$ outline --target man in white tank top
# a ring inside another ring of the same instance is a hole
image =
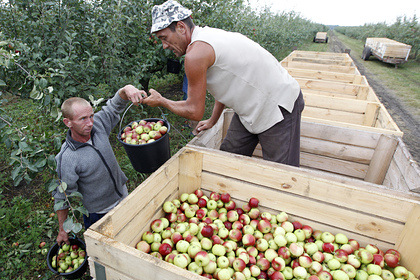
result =
[[[217,122],[225,107],[231,108],[236,112],[220,149],[226,151],[251,156],[257,144],[261,143],[264,159],[290,165],[299,166],[300,143],[300,126],[301,114],[304,104],[299,85],[280,64],[276,58],[258,44],[241,34],[208,27],[195,26],[190,16],[192,12],[173,0],[169,0],[161,5],[156,5],[152,12],[152,27],[151,32],[156,34],[161,41],[164,49],[172,50],[177,57],[185,55],[184,65],[188,81],[188,90],[187,99],[182,101],[175,101],[164,98],[156,91],[151,88],[149,97],[144,99],[143,103],[153,107],[160,106],[167,108],[179,116],[198,121],[197,131],[209,129]],[[207,91],[215,97],[215,103],[211,119],[201,121],[205,110],[205,100]]]

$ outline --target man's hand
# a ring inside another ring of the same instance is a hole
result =
[[[147,96],[147,94],[144,90],[140,90],[135,87],[131,85],[126,85],[119,91],[120,97],[124,99],[125,100],[129,100],[136,106],[142,103],[143,103],[144,98],[148,97]]]
[[[63,224],[66,219],[67,218],[69,209],[63,209],[61,210],[57,210],[57,215],[59,226],[59,232],[56,240],[59,245],[61,245],[63,242],[67,244],[70,244],[68,236],[64,229]]]
[[[196,135],[200,132],[204,130],[206,130],[212,128],[214,126],[214,122],[213,124],[210,119],[205,120],[201,121],[200,121],[196,127],[193,131],[193,134]]]
[[[58,245],[62,245],[63,243],[63,242],[67,244],[70,244],[69,237],[68,239],[68,234],[64,231],[59,231],[59,233],[56,240]]]
[[[156,107],[161,106],[162,97],[160,93],[153,89],[150,89],[149,91],[150,95],[146,98],[143,99],[143,104],[145,104],[151,107]]]

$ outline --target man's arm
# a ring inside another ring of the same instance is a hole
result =
[[[58,210],[57,209],[57,214],[59,225],[59,231],[56,242],[60,245],[64,242],[67,244],[70,244],[67,232],[64,231],[63,224],[64,222],[67,218],[69,209],[67,208],[68,209]]]
[[[150,96],[144,99],[143,103],[153,107],[161,106],[166,108],[178,115],[185,118],[198,121],[202,119],[205,111],[205,105],[207,82],[207,69],[214,63],[215,57],[214,50],[209,44],[198,41],[188,47],[184,63],[188,82],[188,96],[186,101],[175,101],[167,99],[161,96],[161,94],[151,88],[150,92]]]
[[[196,134],[200,132],[201,131],[209,129],[215,125],[220,117],[225,107],[225,105],[216,100],[214,105],[211,117],[209,119],[202,121],[200,121],[194,130],[194,132],[192,133]]]
[[[129,100],[136,105],[141,104],[143,99],[147,96],[146,92],[144,90],[140,90],[135,87],[131,85],[127,85],[120,89],[119,94],[121,98],[125,100]]]

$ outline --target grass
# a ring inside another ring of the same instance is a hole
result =
[[[412,107],[413,112],[420,116],[420,62],[410,59],[407,63],[401,64],[396,69],[393,64],[385,63],[372,56],[367,61],[363,61],[361,58],[365,42],[347,37],[335,31],[335,35],[347,46],[351,49],[352,58],[362,62],[364,67],[370,72],[372,73],[390,89],[394,91],[396,95],[402,100],[405,105]]]

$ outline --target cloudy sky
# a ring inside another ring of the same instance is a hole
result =
[[[314,22],[329,25],[354,26],[364,25],[366,23],[394,23],[399,16],[406,16],[413,19],[414,14],[420,21],[420,0],[397,0],[393,1],[375,0],[352,0],[348,1],[326,0],[249,0],[252,6],[257,8],[266,5],[270,7],[273,12],[284,12],[294,11],[299,13],[303,17]]]

